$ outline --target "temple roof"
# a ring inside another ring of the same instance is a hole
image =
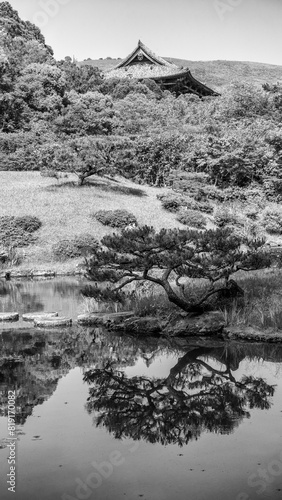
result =
[[[131,54],[130,54],[115,67],[114,69],[125,67],[132,64],[141,64],[144,60],[149,63],[161,66],[172,67],[177,68],[177,66],[156,55],[155,53],[139,40],[137,46]]]
[[[148,64],[136,65],[138,64],[126,67],[116,68],[109,71],[104,74],[105,78],[133,78],[138,79],[153,78],[169,76],[173,75],[187,71],[179,68],[176,66],[172,67],[166,66],[160,66]]]
[[[139,40],[137,47],[123,60],[115,67],[104,75],[107,78],[134,78],[138,79],[147,78],[153,78],[172,75],[184,71],[186,71],[158,56]]]
[[[134,51],[130,54],[116,66],[112,69],[104,73],[104,78],[108,79],[113,78],[123,79],[128,78],[140,80],[147,79],[152,79],[158,83],[163,89],[169,90],[177,95],[184,93],[193,93],[201,97],[211,95],[218,95],[218,94],[192,76],[188,68],[180,67],[158,56],[139,40],[138,44]]]

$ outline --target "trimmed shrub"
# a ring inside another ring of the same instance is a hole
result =
[[[214,215],[214,220],[217,225],[217,226],[221,228],[229,225],[234,226],[239,225],[241,226],[243,222],[232,210],[226,207],[220,207],[215,210]]]
[[[265,210],[262,217],[262,224],[267,232],[273,234],[282,234],[282,211],[278,209],[271,209],[271,208]]]
[[[173,192],[169,193],[163,194],[156,196],[161,202],[162,206],[167,210],[173,212],[177,212],[181,207],[185,207],[187,209],[192,210],[196,210],[208,213],[213,213],[213,207],[207,202],[196,201],[196,200],[189,196],[182,195],[178,193]]]
[[[64,260],[81,257],[86,255],[90,252],[97,248],[98,244],[97,240],[92,236],[88,234],[84,234],[82,235],[78,235],[73,238],[69,239],[61,240],[52,246],[52,252],[56,260]]]
[[[29,232],[27,233],[32,233],[38,230],[39,230],[42,225],[42,223],[37,217],[33,216],[27,216],[29,215],[26,216],[16,217],[16,224],[19,228],[20,226],[23,231]]]
[[[172,186],[173,190],[181,193],[185,193],[193,197],[198,201],[206,198],[204,191],[204,189],[207,184],[208,180],[208,176],[203,173],[193,172],[189,172],[181,170],[175,170],[177,171],[172,171],[168,177],[168,182],[170,182]]]
[[[116,228],[124,228],[130,225],[137,225],[137,220],[134,214],[125,210],[102,210],[97,212],[93,215],[98,221],[104,225]]]
[[[210,204],[209,202],[198,202],[197,207],[198,210],[202,212],[209,213],[213,213],[213,208]]]
[[[250,205],[252,206],[247,206],[244,211],[247,218],[252,220],[256,220],[258,217],[258,207],[254,205]]]
[[[32,216],[23,216],[19,217],[11,216],[2,216],[0,219],[0,239],[2,243],[6,246],[24,247],[34,243],[36,240],[35,236],[31,233],[35,232],[40,228],[42,224],[40,220],[36,217]]]
[[[184,207],[188,205],[192,210],[198,206],[197,202],[191,198],[186,197],[181,195],[177,193],[171,192],[172,193],[161,194],[156,197],[160,200],[163,207],[165,209],[172,212],[176,212],[180,209],[178,208]]]
[[[7,247],[0,245],[0,265],[10,265],[15,266],[19,265],[22,261],[23,260],[23,256],[18,252],[16,248],[12,246],[8,247]]]
[[[192,210],[188,210],[182,209],[177,215],[177,220],[183,224],[187,225],[194,228],[200,229],[204,229],[206,225],[206,220],[202,214],[200,212]]]

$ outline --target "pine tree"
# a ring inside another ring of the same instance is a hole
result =
[[[152,227],[144,226],[139,228],[126,229],[119,234],[105,236],[101,241],[101,245],[86,263],[87,274],[90,279],[100,283],[97,287],[89,287],[85,293],[94,297],[98,300],[112,301],[121,301],[126,294],[126,286],[134,282],[151,282],[163,289],[166,293],[169,301],[188,313],[201,313],[207,300],[214,295],[231,289],[235,283],[230,277],[239,270],[249,271],[269,267],[271,263],[270,257],[264,250],[264,241],[256,239],[250,240],[234,235],[230,229],[222,229],[210,230],[202,232],[193,230],[167,229],[162,229],[158,232]],[[196,303],[183,292],[186,278],[201,278],[207,280],[209,286]],[[107,281],[109,286],[104,287]]]

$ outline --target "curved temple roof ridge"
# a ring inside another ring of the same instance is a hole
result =
[[[113,69],[117,69],[121,67],[125,67],[135,61],[136,57],[140,62],[140,53],[144,57],[148,59],[151,63],[156,64],[161,66],[172,67],[177,68],[177,66],[167,61],[161,57],[156,55],[153,51],[146,46],[140,39],[136,48],[124,59]]]
[[[124,59],[116,66],[112,69],[104,74],[105,79],[113,78],[117,78],[121,79],[126,78],[141,80],[148,79],[154,80],[164,90],[168,90],[178,95],[189,93],[195,94],[200,97],[211,96],[215,96],[219,94],[202,83],[192,76],[189,68],[180,67],[173,63],[168,61],[157,55],[140,40],[136,48]]]

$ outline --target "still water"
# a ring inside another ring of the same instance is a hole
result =
[[[163,339],[138,339],[113,335],[100,329],[74,327],[51,332],[34,330],[28,323],[23,331],[16,325],[0,332],[0,497],[4,500],[11,498],[26,500],[71,500],[75,499],[120,500],[226,500],[281,499],[282,488],[282,348],[278,346],[191,339],[189,343],[169,343]],[[79,289],[82,283],[72,279],[46,282],[23,282],[6,284],[1,293],[2,311],[54,310],[75,317],[81,309]],[[7,415],[8,391],[16,391],[16,493],[8,491],[7,475],[10,471],[8,460],[11,455]]]

